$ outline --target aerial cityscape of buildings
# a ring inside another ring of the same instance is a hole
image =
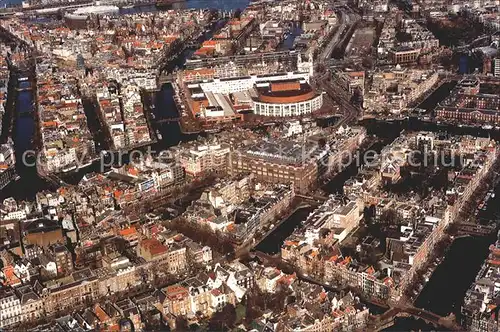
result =
[[[128,0],[28,0],[0,7],[0,331],[172,330],[179,331],[312,331],[459,330],[492,332],[500,330],[498,281],[500,274],[499,190],[500,148],[500,6],[498,1],[399,1],[274,0],[268,1]]]

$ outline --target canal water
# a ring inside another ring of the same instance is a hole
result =
[[[470,287],[474,281],[476,276],[489,253],[489,246],[496,241],[496,234],[492,234],[487,237],[465,237],[456,239],[448,250],[443,261],[436,269],[418,297],[415,302],[415,306],[431,311],[442,316],[446,316],[451,313],[454,314],[458,322],[462,321],[460,311],[464,298],[466,292]],[[500,216],[500,184],[495,189],[495,198],[489,201],[486,211],[480,213],[481,220],[498,220]],[[398,319],[396,325],[386,331],[405,331],[411,329],[420,329],[428,331],[433,330],[432,326],[413,319]]]
[[[444,83],[440,86],[427,98],[421,103],[416,108],[426,109],[428,114],[429,113],[434,110],[437,105],[447,97],[449,96],[451,91],[458,85],[458,81],[450,81]],[[499,92],[497,86],[489,84],[482,84],[480,88],[480,93],[492,94],[496,94]]]
[[[434,110],[437,105],[446,98],[457,84],[457,81],[453,81],[449,82],[445,82],[440,86],[427,98],[423,102],[416,107],[418,108],[425,109],[429,113]]]
[[[17,116],[16,123],[16,127],[14,141],[16,147],[16,151],[22,152],[33,149],[33,145],[32,141],[34,136],[35,124],[32,111],[34,110],[33,103],[32,93],[29,89],[24,91],[19,91],[16,106],[16,112]],[[27,81],[18,82],[18,87],[21,89],[26,89],[30,87],[30,83]],[[20,157],[19,152],[17,157]]]
[[[182,133],[178,122],[164,122],[166,123],[154,124],[155,128],[159,130],[162,138],[154,147],[160,150],[169,148],[182,142],[190,141],[195,139],[199,136],[196,134],[191,134],[187,135]],[[164,84],[161,89],[156,95],[155,100],[155,108],[154,113],[157,121],[164,119],[178,117],[178,111],[174,99],[174,91],[171,84]]]
[[[496,241],[496,234],[492,234],[487,237],[468,237],[460,238],[454,241],[446,255],[444,260],[438,267],[427,284],[422,291],[415,303],[416,307],[421,307],[443,316],[454,313],[460,322],[460,308],[463,303],[465,293],[475,279],[476,275],[487,256],[489,252],[489,246]],[[500,213],[500,185],[495,188],[495,198],[490,200],[487,206],[487,210],[480,217],[489,220],[498,220]]]
[[[248,0],[186,0],[185,3],[186,8],[193,8],[198,9],[209,8],[213,8],[227,11],[240,9],[241,10],[245,9],[248,5],[250,1]]]
[[[296,37],[301,35],[303,32],[303,30],[300,22],[290,22],[289,29],[289,31],[286,37],[283,41],[281,45],[279,47],[280,50],[289,50],[294,48],[294,44]]]
[[[466,292],[474,280],[476,275],[489,252],[488,247],[496,238],[463,237],[454,241],[446,255],[444,261],[439,265],[415,302],[415,306],[431,311],[442,316],[446,316],[451,313],[455,314],[456,318],[460,317],[460,310]]]
[[[448,250],[444,260],[436,270],[416,301],[415,305],[443,316],[453,313],[460,319],[460,309],[465,293],[474,280],[476,275],[488,253],[488,247],[496,239],[494,237],[484,238],[467,237],[456,240]],[[298,210],[262,242],[256,249],[263,252],[271,254],[278,253],[285,239],[293,232],[313,209]],[[368,127],[370,132],[377,133],[381,136],[386,137],[387,141],[376,145],[371,148],[378,151],[403,129],[409,124],[404,125],[391,123],[380,122]],[[420,330],[427,331],[436,330],[433,326],[412,318],[401,318],[396,320],[396,324],[386,331],[399,331]],[[344,181],[358,173],[358,167],[352,165],[331,180],[323,189],[328,193],[341,193]],[[496,187],[496,199],[488,205],[489,219],[497,219],[500,214],[500,187]],[[454,132],[464,133],[462,128],[457,128]],[[453,133],[452,127],[448,129]]]
[[[360,124],[366,128],[368,133],[376,136],[381,135],[384,137],[388,135],[393,135],[401,132],[402,131],[424,131],[448,133],[452,135],[470,135],[478,137],[490,137],[495,140],[500,140],[500,130],[496,129],[484,129],[480,127],[468,127],[470,126],[459,127],[452,124],[425,122],[415,117],[410,117],[410,118],[399,120],[392,120],[388,121],[384,120],[368,119],[360,121]]]
[[[298,210],[294,213],[286,220],[280,225],[257,246],[256,249],[257,250],[271,255],[279,253],[282,245],[287,237],[291,235],[296,228],[301,226],[301,222],[304,221],[313,210],[313,208],[304,208]]]
[[[186,60],[190,58],[195,52],[197,48],[186,48],[174,59],[167,64],[164,69],[166,72],[171,73],[172,71],[180,69],[185,67]],[[213,25],[207,26],[205,31],[201,34],[197,40],[199,44],[203,43],[203,42],[212,38],[215,32],[222,28],[227,22],[227,18],[222,18],[215,22],[214,21]]]
[[[26,90],[17,92],[17,98],[14,116],[14,129],[12,135],[16,157],[16,171],[20,179],[12,182],[0,192],[0,199],[4,199],[8,197],[14,197],[17,199],[34,199],[36,192],[48,188],[47,183],[39,178],[36,171],[36,167],[29,166],[33,160],[28,157],[28,152],[34,150],[33,141],[35,130],[35,124],[33,110],[33,104],[32,91]],[[23,82],[18,82],[18,87],[23,89],[31,86],[27,80]]]
[[[488,252],[488,246],[494,239],[481,239],[468,237],[460,239],[454,242],[447,253],[444,261],[440,264],[416,301],[416,305],[441,315],[454,313],[459,317],[460,308],[465,293],[473,281]],[[33,149],[32,141],[35,128],[33,117],[30,113],[32,106],[33,99],[30,91],[21,91],[18,96],[16,108],[16,121],[13,139],[18,160],[17,171],[22,176],[20,180],[11,184],[0,193],[0,198],[11,196],[20,199],[33,199],[36,192],[47,188],[47,184],[36,176],[36,170],[32,167],[26,167],[22,162],[21,157],[25,151]],[[387,134],[391,135],[398,134],[402,129],[440,131],[445,131],[457,134],[469,134],[485,137],[489,135],[493,138],[500,139],[500,132],[496,130],[486,130],[475,128],[459,128],[452,126],[425,123],[414,119],[390,123],[376,121],[368,124],[369,133]],[[299,209],[285,222],[281,225],[258,246],[257,250],[272,254],[279,252],[282,243],[307,216],[313,209]],[[164,85],[156,96],[156,103],[155,114],[158,119],[176,116],[176,110],[171,85]],[[158,143],[158,147],[165,148],[175,145],[182,141],[194,139],[197,135],[182,135],[177,123],[164,123],[158,127],[163,139]],[[247,0],[228,1],[198,0],[186,2],[196,8],[220,6],[224,10],[243,8],[248,4]],[[397,324],[386,331],[405,331],[419,329],[431,331],[432,327],[414,319],[398,319]],[[357,167],[347,169],[325,186],[325,190],[330,193],[340,192],[343,184],[346,179],[356,174]],[[426,100],[420,107],[429,110],[433,109],[435,102]],[[450,86],[442,89],[449,90]],[[492,213],[499,213],[498,209]]]

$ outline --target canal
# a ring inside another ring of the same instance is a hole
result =
[[[289,50],[294,48],[294,44],[296,37],[301,35],[303,32],[303,30],[301,26],[301,23],[296,21],[288,22],[289,26],[288,28],[289,30],[283,42],[278,46],[279,50]]]
[[[398,135],[394,134],[384,138],[379,136],[380,140],[376,142],[367,149],[356,155],[356,159],[353,159],[350,165],[346,167],[343,171],[336,175],[327,183],[322,187],[323,191],[328,194],[343,194],[343,187],[345,182],[349,179],[357,175],[360,169],[360,166],[363,165],[366,160],[363,156],[367,151],[373,151],[379,154],[384,146],[388,144],[394,140]]]
[[[450,82],[446,82],[441,85],[427,98],[420,103],[417,108],[425,109],[428,113],[432,112],[438,104],[446,98],[457,84],[457,81],[452,81]]]
[[[488,246],[496,240],[494,236],[486,238],[476,238],[470,237],[457,239],[449,248],[442,263],[439,265],[415,302],[416,306],[429,310],[437,314],[446,316],[450,313],[454,313],[460,322],[460,309],[465,293],[474,280],[488,253]],[[420,130],[436,132],[445,132],[456,135],[471,135],[481,137],[489,137],[500,140],[500,130],[486,130],[481,128],[467,127],[459,127],[450,125],[424,122],[414,118],[397,121],[362,121],[369,134],[378,136],[385,135],[394,135],[404,130],[415,131]],[[436,329],[431,325],[427,325],[423,321],[410,318],[398,318],[395,325],[385,331],[398,331],[419,330],[430,331]],[[481,217],[485,219],[497,220],[500,215],[500,187],[495,188],[496,198],[488,206],[488,210]]]
[[[500,140],[500,130],[496,129],[486,129],[479,127],[465,126],[461,127],[451,124],[431,122],[423,121],[415,117],[409,117],[409,118],[398,120],[387,120],[365,119],[358,123],[366,128],[368,134],[384,137],[389,135],[393,135],[401,132],[402,131],[425,131],[447,133],[453,135],[469,135],[477,137],[490,137],[495,140]]]
[[[416,301],[414,305],[444,316],[453,313],[460,319],[460,309],[465,293],[474,280],[476,275],[488,253],[488,246],[495,241],[494,234],[492,237],[484,238],[467,237],[458,239],[453,243],[447,252],[444,260],[438,267]],[[301,223],[313,209],[304,209],[296,212],[282,224],[262,242],[258,245],[257,250],[270,254],[278,253],[284,241],[297,227],[301,227]],[[409,121],[396,122],[398,123],[376,122],[367,126],[368,132],[386,138],[370,148],[378,152],[404,129],[411,129],[418,125],[420,130],[440,131],[441,127],[428,126],[420,121],[416,124]],[[323,187],[324,191],[328,193],[342,193],[342,186],[347,179],[357,174],[359,168],[353,163]],[[413,318],[398,318],[395,325],[386,331],[397,331],[420,330],[430,331],[434,329],[432,325],[427,324],[421,320],[417,320]],[[496,198],[488,206],[489,219],[497,219],[500,214],[500,187],[496,187]],[[480,136],[487,136],[490,132],[480,129],[472,129],[453,127],[446,127],[447,131],[456,134],[474,134]]]
[[[440,315],[445,316],[451,313],[455,314],[459,322],[460,320],[460,310],[466,292],[473,282],[481,266],[489,253],[489,246],[496,241],[496,234],[492,234],[487,237],[464,237],[455,240],[447,252],[443,261],[437,268],[415,302],[416,306],[433,312]],[[482,218],[490,220],[497,220],[500,212],[500,184],[495,189],[495,198],[490,200],[487,206],[487,210],[481,215]]]
[[[182,133],[178,122],[164,122],[162,123],[154,123],[155,128],[157,129],[162,137],[154,147],[156,151],[163,150],[183,142],[194,140],[198,137],[198,134],[184,134]],[[164,84],[155,96],[155,107],[154,111],[155,119],[158,121],[163,119],[174,118],[179,116],[174,99],[174,90],[171,84]]]
[[[494,235],[493,238],[466,237],[455,240],[449,249],[442,263],[439,265],[415,302],[415,306],[421,308],[431,311],[442,316],[446,316],[452,312],[459,320],[460,316],[460,310],[466,292],[474,280],[476,275],[489,252],[488,246],[495,241]]]
[[[304,221],[313,210],[312,206],[311,208],[305,208],[299,209],[294,213],[285,221],[280,225],[259,244],[256,248],[256,250],[269,254],[273,255],[274,254],[280,253],[281,248],[286,238],[292,234],[295,229],[301,227],[301,222]]]
[[[428,97],[419,104],[417,108],[425,109],[427,111],[426,113],[430,114],[434,110],[438,104],[449,96],[451,91],[458,85],[458,81],[447,81],[441,85]],[[499,92],[497,86],[489,84],[482,84],[480,88],[480,93],[492,94],[496,94]]]
[[[13,197],[17,199],[34,199],[37,192],[41,190],[48,189],[48,184],[39,177],[36,171],[36,167],[32,166],[32,160],[30,151],[34,151],[33,141],[35,132],[35,123],[33,111],[34,111],[33,99],[31,90],[16,91],[17,97],[15,102],[14,119],[14,127],[12,135],[16,158],[16,173],[20,176],[19,180],[12,182],[0,192],[0,199],[4,199],[8,197]],[[30,81],[17,81],[17,87],[21,89],[26,89],[30,87]]]

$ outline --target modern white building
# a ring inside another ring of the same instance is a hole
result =
[[[302,80],[309,83],[310,74],[307,72],[288,72],[286,73],[282,73],[266,75],[258,75],[243,77],[220,79],[215,79],[210,81],[199,83],[192,83],[187,85],[188,88],[200,87],[205,92],[209,92],[227,94],[245,91],[252,89],[256,84],[263,83],[267,83],[275,81],[292,80]]]
[[[281,117],[298,116],[308,114],[322,107],[323,101],[323,95],[318,95],[311,99],[300,102],[292,103],[272,103],[256,101],[254,103],[254,113],[260,115],[266,116]]]
[[[308,114],[321,108],[323,104],[323,95],[315,93],[306,81],[289,80],[276,82],[269,82],[255,85],[258,96],[254,98],[253,108],[255,114],[264,116],[283,117],[298,116]]]

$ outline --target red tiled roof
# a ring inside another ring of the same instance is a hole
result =
[[[148,251],[153,256],[159,255],[164,253],[168,251],[168,248],[159,241],[155,239],[146,239],[141,242],[141,247]]]
[[[125,237],[130,236],[138,233],[135,227],[131,226],[131,227],[126,228],[119,231],[119,233],[120,235]]]

